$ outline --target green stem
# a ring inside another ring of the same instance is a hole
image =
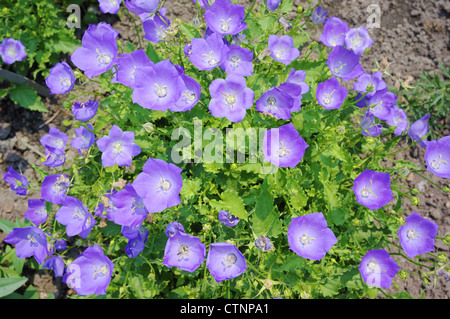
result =
[[[128,10],[125,10],[126,12],[133,22],[135,29],[138,39],[140,49],[144,48],[142,46],[141,39],[140,37],[138,28],[135,20]],[[163,20],[164,22],[164,19]]]
[[[434,268],[426,265],[424,265],[419,263],[412,260],[406,256],[401,253],[391,253],[391,255],[398,255],[406,259],[412,263],[418,266],[427,268],[431,270]]]
[[[442,187],[433,182],[429,179],[421,174],[420,174],[416,171],[414,171],[412,172],[418,175],[423,178],[429,182],[433,185],[437,187],[443,191],[444,191]]]

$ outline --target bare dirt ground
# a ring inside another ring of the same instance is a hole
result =
[[[321,2],[323,7],[329,11],[328,16],[336,16],[346,21],[350,27],[366,26],[368,18],[372,12],[366,9],[372,4],[378,5],[381,11],[380,28],[371,29],[370,34],[375,42],[372,49],[361,61],[365,70],[377,67],[374,59],[380,61],[383,56],[393,63],[387,70],[394,76],[386,79],[389,85],[396,87],[410,75],[416,81],[420,76],[422,71],[436,71],[440,62],[449,63],[450,2],[443,0],[430,1],[422,0],[405,1],[353,0],[332,1],[326,0]],[[55,126],[69,135],[69,140],[74,136],[72,128],[63,125],[63,121],[71,117],[59,107],[65,96],[57,96],[45,99],[46,106],[50,109],[50,113],[39,113],[26,110],[13,103],[7,98],[0,100],[0,170],[2,174],[11,166],[17,171],[21,172],[30,180],[37,180],[36,175],[30,164],[42,166],[41,161],[43,150],[39,141],[40,137],[46,134],[51,126]],[[407,182],[409,187],[415,187],[423,192],[418,197],[421,203],[419,208],[408,203],[404,205],[406,216],[415,211],[439,224],[438,236],[443,237],[450,232],[450,198],[430,183],[417,176],[409,175]],[[0,182],[0,217],[8,220],[23,219],[29,198],[39,198],[39,192],[31,192],[25,197],[15,196],[1,177]],[[425,288],[425,298],[450,299],[450,283],[442,278],[438,279],[436,287],[432,284],[426,285],[416,276],[410,276],[405,280],[395,279],[401,290],[405,290],[415,297],[419,297],[421,291]],[[65,298],[68,290],[46,270],[37,271],[29,271],[29,284],[34,285],[39,292],[41,298],[45,298],[54,291],[56,298]],[[165,5],[169,19],[179,18],[189,20],[196,16],[197,11],[192,0],[166,0]],[[114,29],[119,30],[121,39],[138,43],[133,24],[125,15],[120,22],[115,16],[103,15],[99,19],[113,24]],[[420,148],[396,154],[396,159],[410,160],[425,170],[424,150]],[[442,186],[450,186],[449,181],[428,175],[432,181]],[[442,252],[449,252],[449,247],[438,242],[435,253]],[[5,234],[0,231],[0,253],[6,245],[3,241]],[[293,5],[307,7],[307,2],[295,0]],[[318,41],[322,28],[313,35],[313,40]],[[251,1],[245,0],[239,3],[249,8]],[[399,144],[399,148],[406,146],[406,139]],[[450,129],[450,116],[445,121]],[[402,260],[398,259],[400,266],[406,265]],[[440,134],[449,135],[448,129]],[[417,271],[413,267],[404,270]],[[396,292],[396,288],[391,288],[389,292]],[[258,0],[257,5],[263,2]]]

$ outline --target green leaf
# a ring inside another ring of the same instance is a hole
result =
[[[18,275],[21,275],[24,265],[25,261],[25,258],[19,258],[16,253],[13,256],[13,265]]]
[[[274,196],[270,193],[268,183],[266,178],[262,184],[260,193],[256,200],[255,212],[252,216],[251,220],[253,230],[257,236],[263,235],[267,235],[271,237],[276,237],[280,234],[281,230],[281,223],[277,214],[274,209]]]
[[[238,194],[228,190],[224,192],[223,192],[221,196],[221,202],[220,202],[223,210],[227,210],[228,211],[233,215],[237,217],[242,219],[247,220],[247,211],[246,211],[244,203],[242,199]]]
[[[186,198],[186,199],[190,199],[197,195],[202,183],[202,180],[198,178],[191,178],[189,179],[185,179],[183,182],[183,186],[180,192],[180,194]]]
[[[0,278],[0,298],[8,295],[12,293],[23,285],[28,279],[24,277],[19,277],[21,278]]]
[[[15,224],[11,221],[1,218],[0,219],[0,228],[4,233],[8,234],[15,228]]]
[[[161,60],[153,46],[149,41],[146,49],[146,53],[149,58],[152,62],[157,63],[161,61]]]
[[[42,102],[41,99],[35,91],[26,84],[18,84],[9,91],[9,95],[12,101],[20,105],[25,108],[35,111],[44,112],[48,112],[48,110]]]
[[[181,25],[180,23],[180,28],[187,39],[190,41],[194,38],[201,38],[201,36],[198,30],[192,26],[185,24],[187,23],[182,23]]]

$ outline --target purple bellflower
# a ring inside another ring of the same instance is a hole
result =
[[[345,36],[345,45],[347,49],[351,49],[356,55],[362,55],[366,49],[371,47],[373,45],[373,41],[370,37],[367,29],[362,26],[357,28],[353,28],[349,29]]]
[[[427,164],[427,170],[437,176],[443,178],[450,178],[450,136],[445,136],[437,140],[435,140],[428,142],[425,154],[425,160]]]
[[[281,167],[295,167],[300,162],[304,155],[306,148],[309,146],[299,134],[293,124],[289,123],[279,127],[271,129],[266,131],[263,142],[264,154],[265,160],[270,162],[276,166]]]
[[[91,24],[85,32],[82,39],[82,46],[75,50],[71,57],[71,61],[80,69],[84,71],[85,75],[89,78],[99,75],[106,72],[112,68],[112,66],[116,64],[118,50],[116,41],[117,33],[110,25],[104,23],[97,26]]]
[[[396,101],[396,96],[394,93],[383,90],[382,91],[378,91],[371,97],[367,101],[367,105],[370,111],[373,115],[381,120],[387,121],[391,116],[392,108]]]
[[[281,1],[282,0],[266,0],[267,10],[271,11],[275,11],[278,7]]]
[[[88,210],[88,209],[81,201],[76,198],[68,196],[62,201],[62,205],[59,209],[55,215],[55,219],[61,224],[66,226],[66,232],[69,237],[77,235],[85,239],[89,234],[96,222],[92,215]]]
[[[104,13],[117,14],[120,8],[120,4],[122,3],[122,0],[98,0],[99,2],[99,7],[101,12]]]
[[[237,123],[242,121],[246,114],[246,110],[252,107],[254,99],[254,93],[251,89],[247,87],[244,77],[232,74],[225,79],[217,79],[211,82],[209,89],[211,95],[211,99],[209,105],[209,110],[212,116],[217,117],[224,117],[232,122]]]
[[[102,157],[102,165],[105,167],[110,167],[116,164],[121,167],[127,167],[131,165],[132,161],[132,157],[139,155],[141,153],[141,149],[134,141],[134,131],[129,131],[123,132],[118,126],[114,125],[109,132],[108,136],[105,136],[97,140],[97,144],[100,151],[103,152]]]
[[[45,268],[52,269],[54,273],[55,277],[63,277],[64,273],[65,265],[63,258],[60,256],[53,256],[44,261],[44,262],[41,267]]]
[[[66,268],[66,272],[63,278],[63,282],[76,291],[78,295],[89,295],[93,294],[100,295],[106,294],[106,290],[110,282],[112,276],[114,265],[104,253],[100,245],[97,244],[89,247]]]
[[[68,139],[68,136],[57,128],[55,127],[51,127],[49,131],[49,134],[43,135],[40,139],[41,144],[45,147],[50,147],[61,150],[64,150],[65,147]]]
[[[267,252],[272,250],[273,248],[274,250],[274,245],[273,245],[268,237],[262,235],[256,239],[255,242],[255,246],[259,248],[264,252]]]
[[[169,19],[164,16],[165,12],[165,8],[161,8],[161,10],[156,14],[148,17],[143,23],[143,27],[145,34],[145,39],[153,43],[156,43],[161,41],[165,41],[170,25]]]
[[[184,68],[178,65],[174,67],[176,67],[180,76],[184,83],[184,87],[181,91],[181,95],[177,102],[173,105],[169,106],[169,110],[173,112],[184,112],[189,110],[193,108],[198,102],[200,98],[201,94],[201,87],[199,83],[190,76],[184,73]]]
[[[252,62],[253,58],[253,52],[248,49],[241,47],[237,45],[230,45],[229,50],[227,54],[225,59],[221,65],[221,66],[225,71],[228,75],[233,74],[244,76],[249,76],[253,74],[253,66]]]
[[[43,263],[46,258],[49,254],[47,240],[45,233],[40,229],[36,227],[32,226],[21,228],[15,228],[5,237],[4,241],[15,246],[17,257],[21,258],[25,258],[33,256],[39,264]]]
[[[287,93],[286,92],[286,86],[281,85],[281,88],[274,87],[268,90],[262,94],[260,98],[256,101],[256,105],[255,109],[261,113],[280,119],[287,120],[291,118],[291,110],[294,106],[295,102],[294,97]],[[301,93],[301,87],[300,90]]]
[[[302,91],[302,87],[300,85],[292,83],[286,82],[280,84],[277,88],[283,92],[284,93],[288,94],[293,100],[293,104],[291,108],[289,109],[289,113],[295,112],[300,110],[301,108]]]
[[[368,111],[366,111],[366,113],[361,120],[360,125],[362,134],[367,137],[374,137],[379,136],[382,132],[382,125],[373,125],[375,124],[375,120],[373,115]]]
[[[237,34],[248,27],[244,21],[245,15],[245,7],[240,5],[234,4],[227,0],[216,0],[208,9],[205,13],[204,16],[207,26],[214,32],[221,36]]]
[[[128,226],[122,226],[122,233],[128,240],[127,246],[125,248],[125,253],[129,256],[127,257],[133,258],[137,256],[144,250],[146,241],[148,240],[149,231],[141,226],[139,223],[134,229]]]
[[[137,72],[135,80],[138,83],[137,88],[134,89],[132,97],[134,103],[136,103],[145,108],[165,112],[169,107],[174,105],[179,99],[183,92],[184,82],[177,69],[169,60],[164,60],[151,67],[144,68],[141,72]]]
[[[400,108],[396,105],[393,105],[391,108],[390,116],[386,119],[386,123],[391,126],[395,126],[396,128],[394,132],[394,133],[397,137],[407,130],[408,126],[407,116],[404,110]]]
[[[175,233],[180,232],[185,232],[184,227],[180,222],[175,221],[170,223],[166,226],[165,233],[167,237],[171,237],[175,235]]]
[[[136,73],[143,68],[150,67],[155,64],[150,60],[145,52],[141,48],[131,53],[124,53],[118,55],[117,66],[117,82],[134,89],[141,83],[136,83]]]
[[[305,82],[306,72],[302,70],[295,70],[293,67],[290,72],[286,81],[286,83],[290,83],[299,85],[301,88],[301,93],[302,95],[308,93],[310,90],[309,85]]]
[[[199,238],[193,236],[182,232],[176,232],[173,236],[169,237],[166,244],[163,263],[167,267],[176,267],[184,271],[193,272],[203,263],[206,255],[206,248]]]
[[[292,250],[301,257],[314,260],[319,260],[325,256],[326,254],[338,240],[331,229],[329,228],[326,220],[321,212],[317,213],[311,213],[306,215],[293,218],[289,226],[287,235],[290,248]]]
[[[332,49],[329,55],[326,63],[328,66],[333,76],[342,78],[343,81],[347,81],[352,79],[361,75],[364,71],[362,67],[359,62],[360,57],[351,51],[347,49],[342,46],[337,46]]]
[[[136,14],[140,17],[142,21],[144,21],[150,17],[158,10],[159,0],[125,0],[125,4],[128,10],[131,11]]]
[[[181,203],[179,196],[179,194],[183,184],[181,173],[182,169],[171,163],[168,163],[160,159],[149,158],[143,167],[143,172],[138,175],[132,184],[133,187],[138,195],[142,198],[149,213],[161,212],[166,209],[177,205]]]
[[[148,216],[148,212],[144,205],[143,200],[136,192],[131,184],[127,184],[123,189],[114,194],[111,198],[114,205],[117,209],[114,220],[115,223],[124,226],[128,226],[134,228],[140,224]]]
[[[21,61],[25,59],[27,56],[27,54],[25,50],[25,46],[22,44],[20,40],[16,40],[12,38],[6,38],[8,39],[4,39],[0,45],[0,56],[1,56],[4,63],[9,65],[17,61]]]
[[[320,41],[328,47],[344,46],[345,36],[348,30],[348,26],[347,23],[336,17],[331,17],[326,20],[324,25],[324,29],[322,34],[320,37]]]
[[[196,68],[200,70],[211,70],[220,65],[224,62],[227,56],[228,47],[224,42],[221,36],[217,34],[213,33],[205,39],[203,38],[195,38],[191,40],[192,47],[191,50],[191,54],[189,55],[189,59]]]
[[[389,173],[377,172],[372,170],[366,169],[354,180],[354,185],[352,189],[354,192],[358,203],[372,210],[378,209],[384,206],[393,200],[393,193],[390,187],[390,177]]]
[[[321,6],[318,6],[313,12],[311,17],[314,24],[322,24],[325,20],[328,13],[328,11],[323,9]]]
[[[105,218],[110,221],[114,222],[117,210],[117,207],[115,207],[112,197],[118,192],[116,189],[111,189],[105,194],[103,198],[102,197],[103,202],[98,204],[94,211],[95,215],[100,217]]]
[[[353,88],[355,90],[362,93],[366,93],[365,98],[370,98],[376,93],[380,91],[388,91],[385,83],[382,79],[382,72],[378,71],[372,74],[364,73],[359,76],[357,82],[354,83]]]
[[[27,179],[24,175],[18,173],[11,167],[9,167],[7,172],[4,172],[3,177],[6,182],[10,185],[12,191],[16,194],[22,196],[26,196],[28,187],[29,187],[29,183]]]
[[[215,279],[218,282],[235,278],[239,276],[247,270],[247,266],[246,261],[244,255],[240,252],[238,248],[232,244],[228,243],[212,243],[209,248],[208,255],[206,261],[206,266],[209,270],[211,274]]]
[[[61,174],[56,174],[54,175],[49,175],[45,177],[42,183],[41,192],[41,198],[48,202],[56,204],[61,204],[67,195],[67,192],[70,185],[70,181],[65,175]]]
[[[48,215],[46,208],[46,205],[44,200],[40,199],[29,199],[28,202],[28,209],[25,213],[24,217],[32,222],[35,226],[39,226],[39,224],[44,224],[47,219]]]
[[[414,142],[415,141],[419,141],[419,145],[423,148],[426,148],[428,143],[426,139],[421,141],[422,137],[426,136],[429,130],[429,126],[427,120],[430,118],[431,114],[428,114],[416,121],[411,124],[408,130],[408,134]]]
[[[79,121],[88,121],[92,119],[95,115],[97,112],[99,105],[98,101],[88,100],[87,102],[83,103],[79,102],[75,102],[72,107],[71,110],[74,117]]]
[[[88,149],[95,143],[95,134],[91,131],[93,131],[93,127],[91,124],[87,124],[88,129],[82,126],[78,128],[75,129],[75,132],[76,136],[70,143],[73,148],[77,149],[79,154],[81,155],[86,154]]]
[[[275,35],[270,35],[268,42],[268,48],[271,52],[270,56],[276,60],[286,65],[290,64],[290,63],[300,55],[300,53],[298,49],[294,47],[294,43],[292,37],[288,35],[283,35],[279,37]]]
[[[64,150],[63,150],[49,146],[45,148],[46,159],[42,164],[48,167],[57,167],[63,165],[65,162],[66,157],[65,156]]]
[[[63,63],[58,63],[50,69],[50,73],[45,80],[47,86],[50,90],[50,94],[63,94],[67,93],[73,89],[75,82],[75,76],[70,66],[65,62],[61,62]]]
[[[361,274],[365,283],[372,286],[389,289],[392,282],[393,277],[395,277],[400,268],[396,263],[384,249],[380,249],[378,250],[374,250],[368,251],[361,261],[359,268]]]
[[[334,109],[338,109],[342,105],[346,98],[348,94],[348,90],[344,87],[340,86],[339,82],[334,76],[324,82],[318,84],[316,93],[316,97],[318,104],[329,110]]]
[[[221,223],[226,226],[232,227],[237,225],[239,221],[239,218],[233,215],[227,211],[221,210],[218,215],[218,218]]]
[[[410,258],[433,251],[435,243],[435,238],[438,232],[438,225],[432,221],[424,218],[419,214],[414,212],[405,219],[405,224],[399,228],[398,233],[400,243],[403,249]]]

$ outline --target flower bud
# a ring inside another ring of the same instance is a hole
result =
[[[411,194],[415,196],[416,195],[420,194],[421,192],[416,188],[415,188],[411,190]]]
[[[303,7],[302,6],[298,6],[297,9],[297,13],[299,13],[299,14],[303,12]]]
[[[400,270],[397,274],[399,278],[403,280],[407,278],[407,274],[404,270]]]
[[[147,133],[149,133],[153,131],[155,127],[152,123],[149,122],[142,125],[142,126]]]
[[[269,279],[266,279],[263,283],[263,284],[265,288],[266,289],[270,290],[271,289],[273,285],[273,281]]]
[[[442,189],[445,193],[449,193],[450,192],[450,188],[449,187],[445,187]]]
[[[447,234],[443,240],[444,243],[448,245],[450,245],[450,234]]]
[[[415,197],[411,197],[410,200],[412,205],[416,206],[420,206],[420,201],[419,199]]]
[[[439,253],[437,256],[438,261],[441,263],[447,263],[447,259],[448,259],[447,255],[443,254],[444,253]]]

